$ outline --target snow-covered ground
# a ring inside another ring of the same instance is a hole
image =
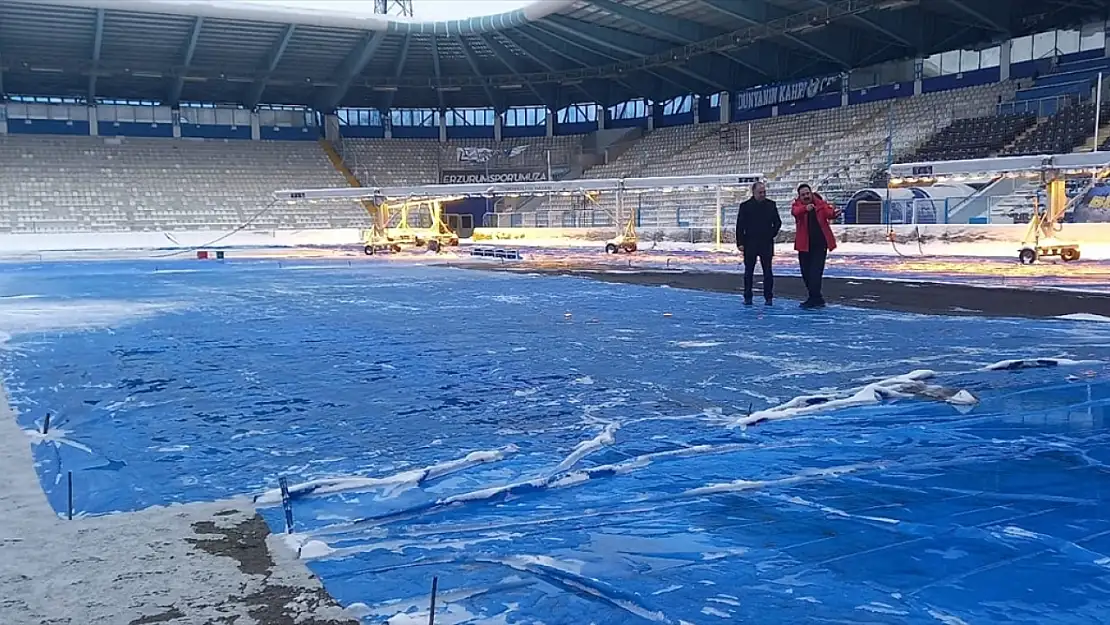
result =
[[[361,253],[361,232],[357,229],[319,230],[138,232],[85,234],[0,234],[0,259],[117,258],[163,257],[168,259],[192,256],[193,250],[235,249],[237,255],[309,253],[326,254],[337,249],[349,254]],[[892,245],[888,239],[889,229],[884,226],[845,226],[836,228],[840,255],[917,256],[1016,258],[1025,232],[1024,226],[933,226],[894,227],[898,242]],[[463,242],[483,246],[565,249],[603,249],[604,241],[615,234],[609,229],[516,228],[512,229],[477,229],[473,240]],[[720,246],[712,242],[713,233],[705,230],[640,230],[639,235],[641,250],[682,253],[721,251],[725,253],[736,253],[727,227]],[[1085,260],[1110,260],[1110,224],[1068,224],[1061,234],[1061,243],[1078,243]],[[790,242],[779,242],[782,252],[790,252]]]
[[[138,512],[68,520],[59,518],[48,504],[33,466],[28,437],[17,425],[5,395],[0,388],[0,535],[0,621],[5,625],[71,624],[76,625],[119,625],[160,622],[173,624],[285,622],[308,623],[354,623],[323,591],[322,586],[279,540],[267,538],[266,527],[248,499],[152,508]],[[48,437],[38,444],[54,444]]]

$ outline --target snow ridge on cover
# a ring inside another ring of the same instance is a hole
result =
[[[984,367],[982,371],[996,371],[1007,370],[1012,371],[1025,369],[1048,368],[1071,366],[1080,366],[1101,364],[1101,361],[1091,360],[1075,360],[1064,358],[1036,358],[1034,359],[1019,359],[1003,360]]]
[[[323,478],[289,486],[289,493],[292,499],[311,495],[322,495],[347,491],[385,489],[389,495],[394,495],[422,484],[475,466],[499,461],[519,450],[516,446],[512,445],[497,450],[472,452],[461,458],[440,463],[423,468],[413,469],[382,478],[344,477]],[[271,489],[255,497],[255,503],[273,505],[281,502],[281,489]]]
[[[729,425],[729,429],[742,428],[769,421],[789,419],[821,412],[859,406],[877,404],[885,400],[919,397],[937,400],[960,406],[971,406],[979,401],[969,392],[926,383],[937,375],[932,370],[916,370],[908,373],[888,378],[846,391],[827,394],[798,396],[783,404],[735,418]]]

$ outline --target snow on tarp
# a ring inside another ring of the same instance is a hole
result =
[[[1064,358],[1033,358],[1031,359],[1018,359],[1004,360],[985,366],[984,370],[992,371],[1030,369],[1039,369],[1057,367],[1069,367],[1102,364],[1098,361],[1092,360],[1075,360]]]
[[[906,374],[890,377],[846,392],[816,395],[799,396],[783,404],[735,418],[729,428],[744,427],[768,421],[787,419],[839,409],[880,403],[885,400],[914,397],[938,400],[961,406],[973,405],[979,401],[969,391],[928,384],[924,381],[936,377],[936,372],[929,370],[916,370]]]
[[[1066,320],[956,320],[837,308],[803,316],[792,307],[748,310],[724,295],[402,265],[353,267],[298,261],[319,271],[286,271],[273,262],[162,265],[132,262],[10,267],[0,284],[0,298],[0,330],[11,335],[0,362],[49,503],[66,510],[65,472],[73,471],[78,516],[253,493],[273,530],[285,531],[275,486],[283,475],[292,486],[293,529],[279,539],[300,555],[338,600],[367,623],[426,622],[430,578],[440,577],[439,617],[446,623],[706,623],[716,620],[792,622],[980,623],[1016,613],[1031,621],[1100,622],[1110,597],[1106,573],[1110,390],[1110,325]],[[1036,369],[987,369],[1002,358],[1062,365]],[[735,427],[762,412],[760,427]],[[45,413],[53,414],[50,433],[41,435]]]
[[[291,499],[309,495],[321,495],[349,491],[383,489],[386,496],[409,489],[418,487],[428,482],[477,465],[502,460],[507,456],[518,451],[516,446],[511,445],[499,450],[471,452],[464,457],[423,468],[406,471],[384,478],[342,477],[323,478],[293,485],[287,489]],[[281,489],[271,489],[255,497],[255,502],[261,504],[273,504],[282,502]]]

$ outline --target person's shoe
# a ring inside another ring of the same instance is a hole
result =
[[[744,305],[747,306],[752,306],[753,304],[753,298],[749,297],[745,297],[744,300]]]
[[[765,305],[768,306],[773,306],[773,299],[771,298],[766,298],[765,301]]]
[[[814,302],[810,300],[805,300],[807,301],[802,302],[799,307],[803,309],[809,310],[813,309],[818,308],[818,305]]]
[[[824,299],[823,298],[814,302],[814,308],[824,308],[826,307],[826,303]]]

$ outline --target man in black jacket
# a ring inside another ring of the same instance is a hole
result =
[[[752,185],[752,197],[742,203],[738,211],[736,227],[736,240],[738,248],[743,254],[745,267],[744,278],[744,304],[750,306],[753,302],[753,285],[755,266],[757,258],[762,265],[763,277],[763,294],[767,305],[772,305],[774,280],[772,269],[772,259],[774,251],[774,241],[783,225],[775,202],[766,198],[766,187],[764,183],[758,182]]]

